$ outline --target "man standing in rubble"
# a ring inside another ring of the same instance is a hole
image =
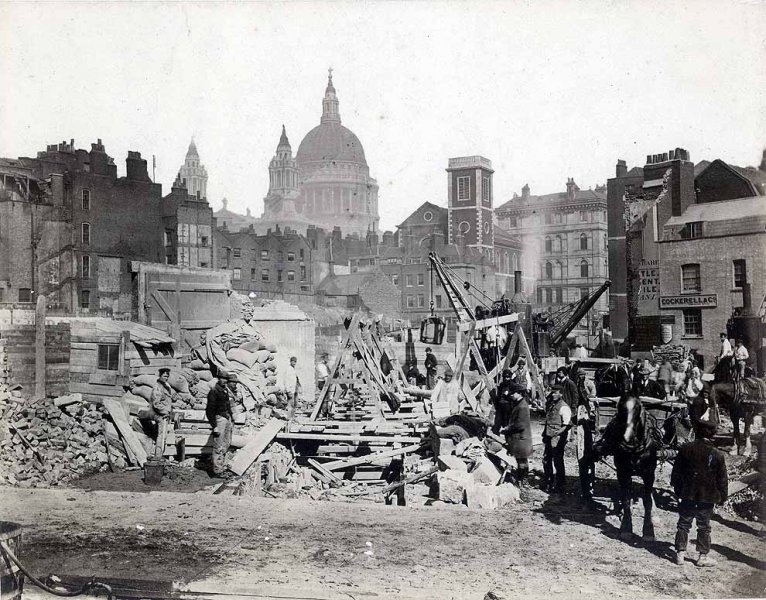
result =
[[[154,414],[150,417],[157,421],[169,417],[172,407],[172,403],[174,392],[169,384],[170,368],[160,368],[158,378],[152,390],[151,399],[151,408]]]
[[[592,457],[592,450],[595,425],[595,406],[596,388],[594,383],[586,375],[584,371],[579,371],[577,377],[578,403],[576,417],[578,437],[577,442],[577,448],[578,468],[582,497],[585,502],[590,502],[593,498],[593,488],[595,480],[595,463]]]
[[[209,392],[207,397],[206,416],[213,430],[212,477],[220,478],[224,477],[226,455],[231,443],[233,424],[233,407],[236,397],[236,388],[238,379],[236,374],[219,373],[218,382]]]
[[[329,368],[327,363],[328,355],[324,353],[316,367],[317,390],[321,391],[325,385],[329,377]]]
[[[430,347],[427,347],[425,351],[426,353],[424,364],[426,371],[426,379],[427,389],[432,390],[435,386],[438,362]]]
[[[572,412],[569,406],[563,399],[561,386],[554,385],[546,403],[546,409],[545,424],[543,432],[544,451],[543,460],[543,469],[544,473],[543,490],[555,493],[563,492],[565,483],[565,472],[564,453],[568,438],[568,433],[571,426]]]
[[[287,400],[289,414],[291,419],[293,417],[296,409],[298,399],[299,381],[296,369],[297,361],[297,357],[291,355],[289,364],[285,369],[283,375],[283,387]]]

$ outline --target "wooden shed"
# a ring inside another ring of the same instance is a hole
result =
[[[119,398],[123,396],[131,378],[137,375],[147,373],[156,374],[160,367],[180,368],[180,358],[174,356],[173,345],[175,341],[164,332],[145,325],[128,321],[119,321],[103,318],[84,318],[69,320],[71,328],[70,373],[69,393],[81,393],[86,401],[100,402],[105,397]]]

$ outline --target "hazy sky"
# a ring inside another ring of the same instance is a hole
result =
[[[268,167],[284,122],[295,153],[303,136],[319,122],[328,66],[333,66],[342,120],[362,140],[371,172],[380,185],[381,227],[393,228],[424,200],[446,205],[446,169],[448,157],[480,153],[494,161],[496,205],[529,182],[533,194],[561,191],[570,176],[584,189],[607,181],[618,158],[643,166],[646,155],[684,146],[694,161],[717,158],[739,165],[758,165],[766,140],[766,46],[764,40],[766,2],[625,2],[467,2],[99,3],[1,3],[0,13],[0,157],[33,156],[47,144],[74,138],[77,146],[87,148],[100,137],[123,175],[128,149],[157,157],[156,179],[168,193],[193,134],[209,176],[208,197],[216,210],[226,196],[231,209],[260,215],[268,185]]]

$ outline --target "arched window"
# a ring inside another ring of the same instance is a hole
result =
[[[586,234],[582,233],[580,236],[580,250],[587,250],[588,248],[588,239]]]
[[[548,279],[552,279],[553,275],[553,267],[552,265],[548,260],[545,264],[545,278]]]
[[[513,253],[512,256],[512,261],[513,271],[519,270],[518,269],[518,259],[517,254]]]
[[[561,279],[563,276],[563,267],[561,262],[560,261],[556,261],[554,268],[554,275],[556,279]]]
[[[589,265],[587,260],[583,259],[580,264],[580,277],[585,278],[589,277]]]
[[[554,252],[562,252],[562,239],[560,235],[557,235],[554,240],[553,248]]]
[[[552,252],[552,241],[550,237],[546,237],[545,240],[545,252],[548,253]]]

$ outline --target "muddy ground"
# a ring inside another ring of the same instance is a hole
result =
[[[192,490],[209,482],[194,474],[185,492],[105,492],[82,489],[0,489],[4,518],[24,524],[24,558],[35,573],[138,579],[163,585],[179,580],[221,593],[227,589],[278,589],[284,598],[327,598],[329,593],[351,598],[381,598],[480,599],[491,590],[499,597],[555,598],[766,597],[766,546],[759,534],[762,527],[719,509],[713,525],[713,551],[720,564],[712,569],[699,569],[690,561],[680,568],[671,561],[676,519],[675,502],[667,487],[670,464],[659,468],[656,516],[657,542],[643,545],[638,537],[627,543],[618,538],[619,519],[609,513],[609,497],[614,490],[613,475],[607,465],[598,465],[599,508],[590,511],[579,502],[577,477],[569,476],[567,494],[553,497],[532,487],[523,492],[523,503],[505,511],[472,511],[463,506],[426,506],[425,485],[409,491],[407,507],[385,506],[378,499],[360,499],[353,503],[242,497]],[[140,471],[120,475],[140,486]],[[638,529],[643,511],[640,504],[633,507]],[[540,452],[534,453],[532,469],[540,469]],[[568,456],[569,473],[576,474],[572,456]],[[91,488],[109,477],[91,479]],[[732,467],[744,459],[730,457]]]

